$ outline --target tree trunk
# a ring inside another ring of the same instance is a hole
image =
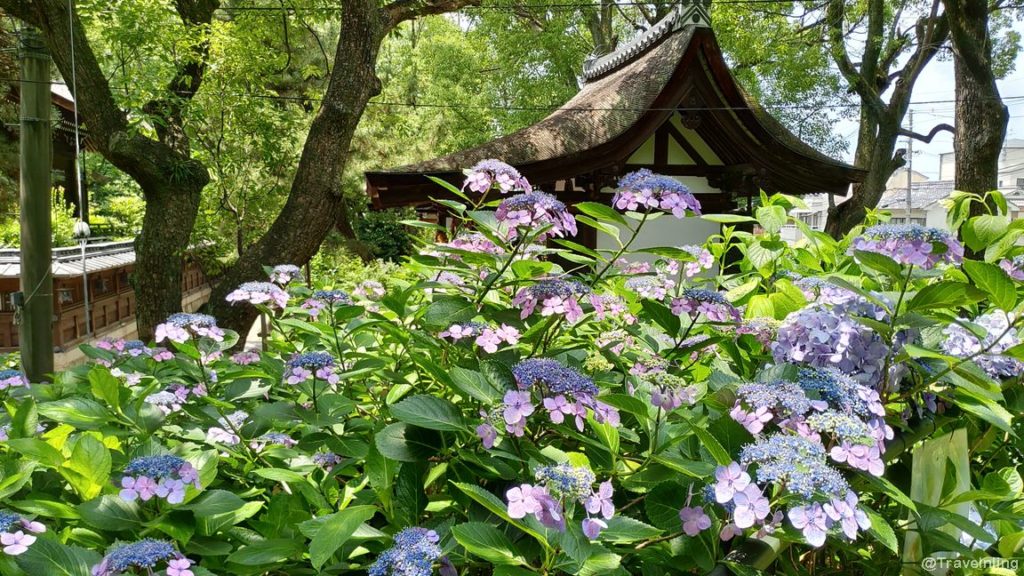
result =
[[[843,202],[829,208],[825,231],[835,238],[840,238],[864,220],[866,209],[875,207],[885,190],[887,182],[893,172],[905,163],[903,154],[895,153],[900,121],[893,118],[892,113],[876,119],[871,111],[865,108],[861,115],[861,126],[855,158],[855,165],[868,168],[868,172],[863,182],[853,186],[851,197]]]
[[[308,134],[287,202],[267,233],[246,251],[213,289],[209,309],[221,326],[246,334],[257,314],[251,306],[229,306],[224,297],[242,282],[264,276],[263,265],[292,264],[303,265],[316,253],[327,234],[340,222],[348,223],[342,193],[342,176],[350,155],[349,150],[353,136],[369,99],[378,94],[381,88],[375,69],[378,52],[386,30],[385,16],[375,0],[354,0],[346,3],[342,16],[334,70],[322,104]]]
[[[205,177],[178,186],[164,185],[145,191],[145,214],[141,233],[135,240],[136,262],[132,282],[136,297],[136,321],[140,339],[147,341],[152,338],[154,327],[165,320],[168,316],[182,310],[182,274],[185,254],[189,246],[191,233],[198,213],[202,189],[205,185]]]
[[[955,159],[955,186],[957,190],[982,194],[998,188],[999,157],[1006,132],[1009,114],[1001,99],[991,64],[991,43],[988,33],[988,3],[984,0],[945,0],[944,4],[949,21],[954,55],[956,86],[956,115],[954,143]]]

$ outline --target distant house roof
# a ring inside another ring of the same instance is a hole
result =
[[[768,114],[735,82],[706,18],[703,4],[687,3],[668,14],[662,21],[610,54],[586,62],[583,72],[584,85],[575,97],[537,123],[475,147],[425,161],[366,174],[368,195],[376,208],[427,203],[431,196],[444,197],[443,188],[425,178],[431,175],[457,184],[462,182],[462,170],[486,158],[497,158],[515,166],[535,185],[554,187],[557,182],[574,181],[566,190],[576,192],[583,180],[591,194],[635,166],[625,164],[630,155],[676,115],[683,115],[722,162],[717,166],[700,165],[669,174],[714,177],[754,177],[763,189],[798,194],[821,192],[844,193],[850,183],[863,180],[864,171],[833,159],[808,146]]]
[[[135,264],[136,258],[133,241],[107,242],[88,244],[86,250],[86,271],[88,274]],[[81,247],[53,248],[53,262],[52,273],[54,278],[63,278],[78,277],[82,275]],[[0,249],[0,277],[15,278],[20,277],[20,251],[16,249]]]
[[[954,191],[954,182],[950,180],[934,181],[914,182],[911,186],[911,209],[924,209],[939,201],[948,197]],[[878,205],[877,209],[894,210],[906,209],[906,192],[904,188],[890,191],[883,196]]]

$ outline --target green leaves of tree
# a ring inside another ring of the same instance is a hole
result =
[[[511,540],[502,532],[493,526],[482,522],[468,522],[452,527],[452,534],[456,541],[472,554],[481,558],[490,563],[502,565],[526,565],[525,559],[517,553]]]

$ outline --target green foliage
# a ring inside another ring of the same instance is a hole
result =
[[[358,240],[366,245],[373,257],[387,261],[396,262],[409,255],[412,247],[412,239],[406,227],[400,221],[409,218],[412,214],[386,211],[373,211],[364,214],[356,220],[355,230]]]
[[[58,188],[52,191],[51,218],[52,239],[54,247],[63,247],[76,245],[73,235],[75,220],[75,208],[71,205],[65,204],[63,190]],[[20,246],[20,211],[15,211],[11,217],[0,221],[0,246],[11,247],[15,248]]]

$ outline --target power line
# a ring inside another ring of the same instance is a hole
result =
[[[551,112],[557,110],[585,112],[630,111],[638,112],[658,111],[749,111],[749,107],[731,107],[727,106],[715,107],[565,107],[561,105],[535,106],[485,105],[472,105],[441,103],[417,103],[382,101],[371,101],[367,105],[405,108],[479,110],[524,111]],[[760,105],[761,108],[783,110],[853,109],[861,107],[860,103],[837,103],[833,104],[772,104]],[[220,93],[226,97],[248,98],[281,101],[306,102],[321,102],[323,98],[312,96],[295,96],[239,92],[237,93]],[[955,99],[910,102],[909,106],[924,106],[940,104],[955,104]],[[1001,97],[1002,102],[1011,102],[1024,101],[1024,95]],[[19,84],[33,82],[18,79],[0,78],[0,82]],[[48,83],[56,85],[67,85],[63,82],[55,81]],[[128,91],[128,87],[120,87],[123,91]]]
[[[599,7],[595,4],[575,2],[576,3],[560,3],[526,4],[518,6],[508,6],[488,4],[462,7],[458,10],[485,11],[502,11],[511,12],[523,9],[542,9],[560,11],[570,11],[578,9]],[[220,8],[228,12],[242,11],[259,12],[337,12],[342,11],[343,7],[335,6],[312,7],[239,5]],[[777,4],[796,4],[795,0],[714,0],[714,5]],[[631,2],[616,2],[616,6],[623,7],[652,6],[653,2]]]

